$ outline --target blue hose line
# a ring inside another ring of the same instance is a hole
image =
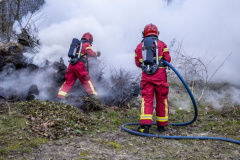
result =
[[[219,137],[207,137],[189,136],[168,136],[162,135],[148,134],[135,131],[125,128],[125,126],[130,125],[140,125],[140,123],[128,123],[122,125],[121,128],[122,129],[127,132],[137,135],[141,136],[154,137],[169,139],[192,139],[207,140],[209,139],[214,140],[218,140],[225,141],[233,143],[240,144],[240,141],[232,139],[223,138]],[[193,104],[195,113],[194,117],[191,121],[183,123],[169,123],[170,125],[179,126],[187,125],[192,123],[197,119],[198,111],[196,103],[192,93],[188,86],[182,77],[176,69],[169,63],[165,60],[162,61],[169,66],[176,74],[179,78],[185,87],[190,96],[191,99]],[[156,123],[154,122],[151,124],[156,125]]]
[[[225,141],[233,143],[240,144],[240,141],[232,139],[223,138],[219,137],[209,137],[187,136],[168,136],[162,135],[148,134],[135,131],[125,128],[125,126],[130,125],[140,125],[140,123],[129,123],[127,124],[123,124],[121,128],[125,131],[130,133],[133,134],[141,136],[154,137],[160,138],[171,139],[191,139],[208,140],[218,140]],[[157,123],[152,123],[155,124]]]

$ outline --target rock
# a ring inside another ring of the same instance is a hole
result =
[[[35,95],[39,95],[39,91],[37,85],[34,84],[30,86],[27,97],[26,98],[27,101],[30,101],[35,99]]]

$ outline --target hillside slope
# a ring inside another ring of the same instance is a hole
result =
[[[0,132],[1,138],[0,143],[1,147],[0,152],[0,159],[240,159],[240,145],[221,141],[209,140],[172,140],[157,138],[142,137],[130,134],[120,129],[122,124],[133,122],[138,122],[139,110],[129,103],[128,107],[118,108],[120,107],[106,107],[103,110],[85,113],[72,106],[61,103],[56,103],[48,101],[41,101],[36,100],[28,102],[12,103],[1,102],[0,123]],[[201,136],[223,137],[240,140],[240,105],[233,108],[224,108],[221,110],[214,110],[211,106],[203,107],[201,103],[199,106],[199,116],[196,122],[187,126],[167,126],[167,130],[163,135]],[[173,107],[170,116],[170,122],[183,122],[187,121],[193,117],[193,111],[175,110]],[[152,126],[150,133],[157,134],[156,126]],[[9,114],[9,106],[12,110]],[[43,114],[43,110],[48,113]]]

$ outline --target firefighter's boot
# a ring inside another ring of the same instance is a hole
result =
[[[148,135],[149,131],[149,130],[151,126],[151,125],[141,125],[141,126],[137,128],[134,128],[131,130],[143,133],[147,133]]]
[[[166,131],[167,130],[163,127],[165,126],[158,126],[158,129],[156,129],[160,132],[158,133],[162,133]]]

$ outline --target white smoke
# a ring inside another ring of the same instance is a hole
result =
[[[101,58],[109,68],[114,67],[118,68],[120,67],[126,70],[141,73],[140,69],[135,66],[134,57],[134,51],[137,45],[142,39],[142,31],[146,24],[152,23],[156,25],[160,32],[159,39],[163,41],[169,46],[172,39],[176,39],[183,42],[187,54],[203,58],[205,64],[216,57],[208,66],[210,76],[216,71],[219,66],[231,52],[230,57],[213,77],[212,81],[222,82],[224,81],[238,85],[240,80],[239,68],[240,50],[240,36],[239,32],[240,24],[239,18],[240,12],[240,0],[234,0],[229,1],[223,0],[173,0],[167,5],[166,0],[113,0],[90,0],[86,1],[80,0],[46,0],[46,4],[43,7],[42,12],[45,17],[39,25],[39,36],[42,46],[36,55],[26,53],[26,55],[33,59],[34,64],[41,66],[48,60],[51,62],[58,61],[62,56],[67,66],[68,60],[67,54],[72,38],[80,38],[86,32],[92,33],[94,40],[92,49],[102,51]]]
[[[47,68],[43,70],[34,71],[30,71],[30,69],[25,69],[17,70],[16,71],[14,66],[11,70],[11,65],[8,65],[7,68],[5,66],[4,70],[0,73],[1,81],[1,87],[0,85],[1,90],[1,94],[5,94],[2,96],[6,96],[8,98],[13,95],[18,95],[20,99],[21,100],[25,100],[27,96],[30,86],[36,84],[38,88],[41,92],[40,91],[40,95],[35,95],[37,99],[45,100],[49,99],[49,93],[46,93],[46,89],[52,84],[52,80],[51,75],[53,75],[54,71],[55,70],[51,67]]]
[[[67,64],[67,54],[72,38],[80,38],[86,32],[92,33],[94,37],[93,49],[102,51],[101,58],[107,61],[107,65],[112,65],[118,67],[123,67],[129,70],[140,70],[135,66],[134,59],[134,51],[137,45],[141,40],[141,33],[145,25],[149,23],[154,23],[159,28],[160,34],[159,39],[169,45],[170,42],[174,37],[183,42],[187,49],[186,53],[191,54],[195,53],[195,56],[201,57],[207,53],[204,59],[206,64],[214,57],[216,57],[209,67],[209,75],[213,74],[221,63],[225,60],[229,53],[232,53],[230,59],[225,62],[213,79],[216,81],[225,81],[238,84],[240,80],[238,72],[239,65],[238,60],[240,56],[238,53],[240,49],[239,42],[240,37],[238,30],[240,27],[240,22],[238,16],[240,13],[240,1],[236,0],[227,1],[225,0],[214,0],[210,1],[206,0],[187,0],[181,1],[179,0],[171,1],[170,5],[166,6],[166,0],[151,0],[147,1],[141,0],[114,0],[102,0],[104,1],[92,0],[87,1],[79,0],[70,0],[67,2],[63,0],[47,0],[43,10],[46,17],[40,26],[40,32],[39,37],[43,45],[39,53],[34,59],[35,64],[45,63],[45,58],[51,61],[58,60],[62,56]]]
[[[221,89],[215,90],[207,90],[205,97],[206,101],[210,103],[217,109],[221,109],[224,106],[233,107],[234,105],[238,105],[240,104],[240,100],[239,87],[233,86],[224,87],[220,86]]]

